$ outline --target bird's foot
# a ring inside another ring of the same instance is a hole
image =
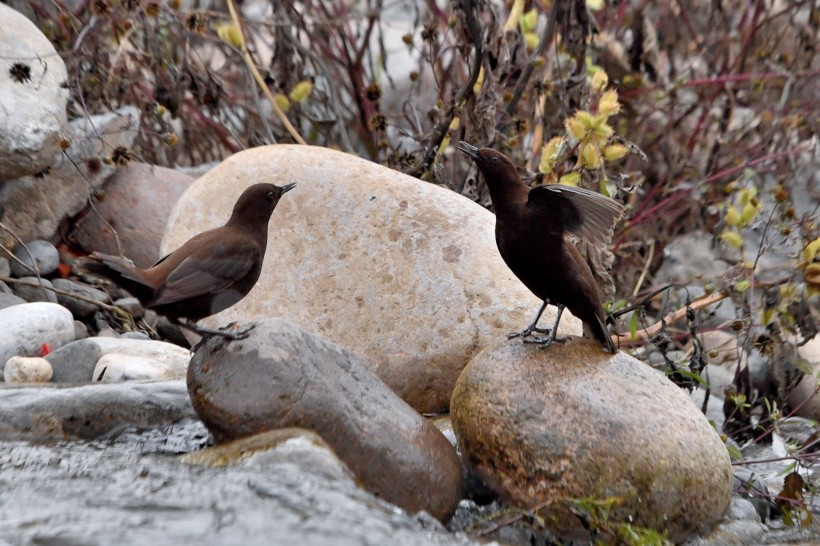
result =
[[[551,329],[533,327],[529,327],[524,330],[520,332],[514,332],[507,335],[507,338],[510,339],[520,337],[526,342],[526,338],[543,339],[533,335],[533,332],[543,334],[549,334]]]
[[[221,336],[221,337],[232,340],[238,340],[247,338],[250,332],[255,328],[255,324],[252,324],[246,328],[241,330],[238,329],[238,323],[232,323],[224,327],[217,329],[208,328],[192,322],[187,322],[182,324],[187,328],[202,336],[211,335]]]
[[[560,343],[564,343],[570,339],[567,337],[557,337],[553,331],[547,338],[543,338],[539,341],[534,341],[529,343],[538,343],[541,349],[547,348],[551,345],[556,342]]]

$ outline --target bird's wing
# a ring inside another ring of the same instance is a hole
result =
[[[548,184],[532,188],[529,193],[527,206],[532,210],[538,210],[553,222],[560,225],[562,229],[579,236],[596,246],[606,245],[611,239],[615,222],[623,216],[625,209],[621,204],[596,192],[580,188],[556,184]]]
[[[258,246],[251,241],[242,242],[236,240],[230,244],[222,243],[215,245],[212,252],[204,256],[188,255],[168,276],[166,282],[152,302],[152,306],[173,303],[197,296],[219,292],[226,289],[236,282],[244,278],[250,271],[256,261],[261,258]]]

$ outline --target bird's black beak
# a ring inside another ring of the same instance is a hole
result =
[[[456,148],[475,159],[478,155],[478,148],[464,141],[459,141]]]
[[[296,183],[291,183],[282,187],[282,194],[286,193],[296,187]]]

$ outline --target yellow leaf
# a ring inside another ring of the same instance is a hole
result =
[[[537,25],[538,13],[537,9],[533,8],[528,12],[523,15],[520,20],[521,30],[525,33],[534,31]]]
[[[565,127],[568,133],[578,141],[583,141],[586,135],[586,131],[582,122],[576,117],[573,117],[566,120]]]
[[[285,95],[280,93],[280,94],[275,95],[274,100],[275,98],[276,103],[282,111],[287,111],[290,107],[290,101]]]
[[[555,137],[542,147],[542,154],[541,161],[539,165],[539,172],[545,174],[549,174],[553,172],[554,167],[557,162],[559,157],[563,154],[565,148],[566,142],[563,137]]]
[[[234,47],[241,49],[244,47],[243,37],[240,29],[232,22],[231,23],[221,24],[217,26],[217,34],[223,41]]]
[[[745,225],[749,223],[756,216],[758,212],[758,208],[750,202],[748,202],[744,205],[740,215],[740,221],[741,225]]]
[[[726,211],[725,218],[724,218],[726,223],[731,226],[736,227],[740,224],[740,220],[741,216],[737,209],[733,206],[729,206]]]
[[[604,156],[605,160],[609,162],[616,161],[622,158],[626,155],[628,151],[627,147],[621,144],[612,144],[604,147]]]
[[[294,102],[298,104],[304,102],[312,92],[313,83],[308,80],[303,80],[297,84],[290,92],[290,99]]]
[[[586,0],[586,5],[588,6],[590,10],[594,11],[598,11],[604,8],[604,1],[602,0]]]
[[[594,144],[590,143],[585,143],[581,145],[581,156],[585,165],[591,169],[596,169],[600,167],[601,163],[600,156]]]
[[[576,186],[580,180],[580,173],[576,171],[572,171],[564,174],[560,179],[558,183],[569,186]]]
[[[741,280],[736,283],[733,288],[736,292],[741,293],[745,292],[746,291],[750,288],[751,284],[749,280]]]
[[[803,255],[805,260],[809,264],[813,262],[820,251],[820,238],[817,238],[806,246],[803,251]]]
[[[599,114],[593,118],[593,124],[592,129],[595,137],[593,137],[597,144],[602,145],[611,137],[614,132],[612,128],[607,122],[607,116]]]
[[[609,116],[616,114],[620,112],[621,106],[618,100],[618,95],[616,90],[610,89],[603,94],[599,102],[598,111],[602,114]]]
[[[743,241],[741,235],[737,231],[731,230],[726,230],[719,236],[722,240],[731,246],[735,248],[739,248],[743,245]]]
[[[525,43],[528,53],[532,53],[537,47],[539,42],[539,38],[536,33],[532,32],[527,32],[523,34]]]
[[[608,84],[608,75],[603,69],[599,69],[593,74],[590,86],[593,91],[597,93],[603,90]]]

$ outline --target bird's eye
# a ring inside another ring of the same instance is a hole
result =
[[[275,195],[273,191],[269,191],[268,193],[267,191],[266,197],[269,201],[273,201],[275,197]]]
[[[492,162],[498,162],[500,158],[497,156],[492,156],[491,159]]]

